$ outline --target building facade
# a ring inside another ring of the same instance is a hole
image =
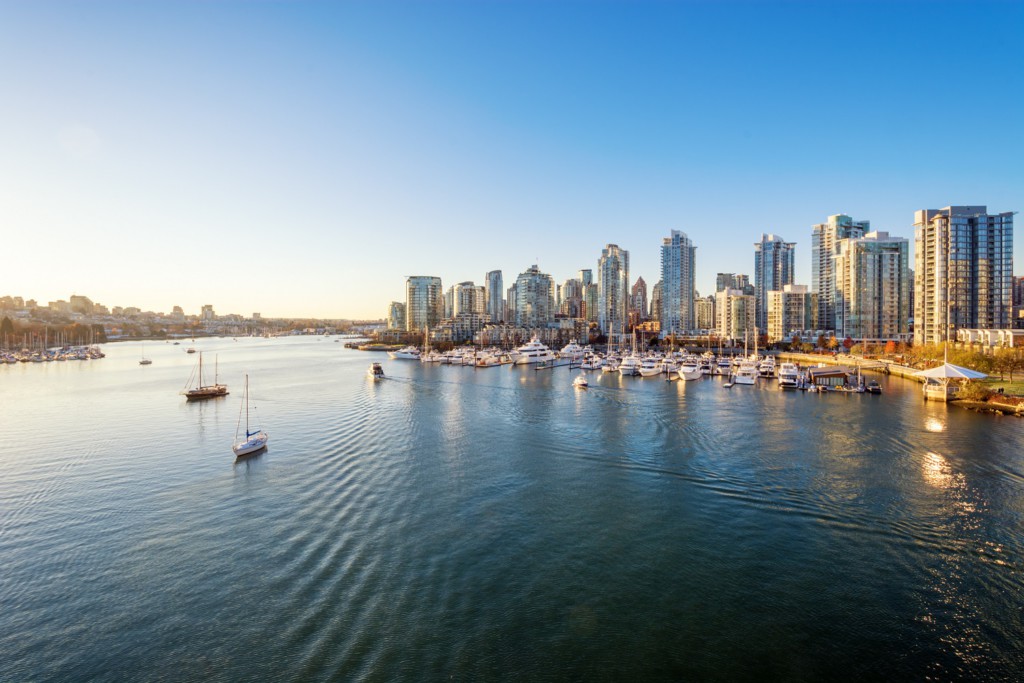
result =
[[[648,319],[648,295],[646,281],[641,277],[639,277],[631,289],[628,311],[629,323],[630,328],[634,328]]]
[[[386,328],[389,330],[406,330],[406,307],[405,303],[392,301],[389,305],[386,321]]]
[[[989,214],[986,206],[951,206],[938,210],[922,210],[915,212],[914,340],[915,344],[938,343],[954,339],[958,328],[982,329],[1005,329],[1010,327],[1012,303],[1012,212]]]
[[[818,295],[810,291],[807,285],[786,284],[782,289],[768,292],[767,301],[767,333],[770,342],[788,340],[794,331],[814,329],[818,328]]]
[[[554,320],[556,310],[554,292],[554,282],[552,277],[548,274],[540,272],[538,265],[534,265],[519,275],[515,285],[515,325],[520,328],[533,329],[541,327]]]
[[[715,295],[710,295],[706,297],[696,297],[695,304],[696,328],[700,330],[712,330],[715,326]]]
[[[613,244],[607,244],[598,261],[598,289],[597,314],[599,327],[603,333],[608,334],[612,332],[622,333],[626,327],[629,289],[629,252]]]
[[[692,330],[695,325],[693,301],[695,294],[695,254],[696,248],[686,234],[677,230],[672,230],[669,237],[663,238],[661,250],[661,312],[660,317],[662,333],[668,335]]]
[[[833,294],[836,328],[836,334],[842,338],[873,341],[903,340],[908,339],[910,300],[912,289],[908,276],[909,243],[905,238],[891,237],[885,232],[869,232],[864,237],[840,240],[833,262],[835,288]]]
[[[818,315],[820,326],[826,329],[835,329],[835,316],[833,258],[841,240],[859,238],[870,231],[870,221],[856,221],[844,214],[830,215],[825,223],[813,226],[811,244],[811,288],[818,296],[819,311]]]
[[[756,321],[756,300],[753,294],[744,294],[742,289],[727,289],[716,293],[715,300],[716,328],[720,337],[727,340],[742,341],[748,339],[753,335]]]
[[[491,317],[492,322],[499,323],[505,321],[503,277],[501,270],[487,272],[485,278],[486,313]]]
[[[441,321],[444,311],[444,301],[441,278],[431,276],[409,276],[407,280],[406,303],[406,331],[420,332],[426,327],[437,327]]]
[[[465,282],[455,285],[454,289],[452,317],[465,313],[479,315],[486,315],[487,301],[485,286],[478,286],[471,282]]]
[[[754,272],[754,284],[757,309],[756,318],[757,328],[763,332],[767,326],[767,300],[769,291],[782,290],[784,286],[793,283],[795,266],[795,243],[789,243],[779,236],[772,234],[762,234],[760,242],[754,244],[755,265]]]

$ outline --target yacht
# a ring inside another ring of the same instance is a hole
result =
[[[730,375],[732,370],[732,361],[727,357],[723,356],[718,359],[714,374],[723,375]]]
[[[420,350],[414,346],[407,346],[396,351],[389,351],[388,354],[389,358],[394,359],[419,360],[420,356]]]
[[[594,370],[601,369],[604,365],[604,359],[599,356],[591,354],[583,357],[580,367],[584,370]]]
[[[792,363],[785,362],[780,365],[778,376],[778,384],[781,389],[797,389],[799,386],[799,371],[796,365]]]
[[[769,355],[764,358],[758,365],[758,372],[761,377],[770,378],[775,376],[776,365],[775,362],[774,357]]]
[[[691,358],[684,361],[679,367],[677,372],[679,378],[687,381],[699,379],[702,377],[702,372],[699,365],[699,361]]]
[[[758,374],[757,365],[753,362],[745,359],[739,366],[733,375],[733,384],[754,385]]]
[[[518,356],[514,362],[517,365],[535,364],[550,361],[555,359],[554,353],[535,336],[530,342],[515,349]]]
[[[607,373],[613,373],[618,372],[619,366],[621,362],[620,358],[616,356],[608,356],[604,361],[601,367],[602,372]]]
[[[385,375],[382,367],[379,362],[373,362],[366,373],[375,380],[384,379]]]
[[[568,359],[574,362],[578,361],[583,358],[585,349],[579,345],[575,339],[570,341],[567,345],[562,348],[558,355],[562,359]]]
[[[632,354],[623,357],[618,367],[619,373],[624,376],[635,376],[640,374],[640,358]]]
[[[640,365],[638,372],[641,377],[653,377],[662,374],[662,370],[661,359],[654,356],[647,356],[642,359]]]
[[[585,389],[590,385],[585,375],[582,373],[576,377],[573,382],[574,387],[579,388]]]

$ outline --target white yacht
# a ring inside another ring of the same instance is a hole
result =
[[[562,359],[568,359],[574,362],[578,361],[583,358],[585,349],[579,345],[575,339],[573,339],[565,346],[561,350],[558,355]]]
[[[421,354],[419,349],[414,346],[407,346],[396,351],[389,351],[388,354],[389,358],[394,359],[419,360]]]
[[[662,359],[654,356],[647,356],[642,359],[640,365],[638,372],[641,377],[654,377],[662,374]]]
[[[764,358],[758,365],[758,369],[760,377],[770,378],[775,376],[776,365],[775,362],[774,357],[769,355]]]
[[[714,374],[723,375],[730,375],[732,371],[732,363],[730,358],[723,356],[718,359]]]
[[[589,383],[585,375],[582,373],[575,378],[573,383],[574,387],[584,389],[588,387]]]
[[[689,358],[681,364],[677,372],[680,379],[690,381],[702,378],[702,373],[699,365],[699,361],[693,358]]]
[[[613,373],[618,372],[619,366],[621,362],[621,358],[611,355],[606,358],[601,366],[602,373]]]
[[[624,376],[635,376],[640,374],[640,358],[632,354],[623,357],[618,367],[619,373]]]
[[[734,384],[755,385],[758,373],[756,363],[748,360],[743,360],[733,375],[732,380]]]
[[[778,383],[780,388],[785,389],[797,389],[799,386],[799,370],[795,364],[786,362],[781,364],[778,375]]]
[[[535,364],[555,360],[555,355],[547,346],[540,342],[538,338],[534,337],[530,342],[516,349],[518,356],[514,362],[516,365]]]

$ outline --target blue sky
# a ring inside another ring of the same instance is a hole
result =
[[[845,213],[912,241],[914,209],[984,203],[993,212],[1024,208],[1023,3],[581,2],[203,2],[0,3],[0,228],[7,246],[0,293],[50,300],[79,292],[109,305],[195,312],[206,302],[222,313],[331,317],[383,317],[389,300],[403,300],[406,274],[439,275],[446,286],[501,268],[507,284],[534,262],[561,282],[581,268],[594,268],[603,245],[614,242],[631,251],[631,277],[657,281],[660,240],[673,229],[684,230],[697,245],[697,289],[710,292],[717,272],[752,272],[754,242],[767,231],[797,243],[797,280],[808,283],[810,229],[831,214]],[[1014,268],[1024,272],[1024,240],[1017,236]]]

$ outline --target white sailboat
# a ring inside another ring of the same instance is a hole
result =
[[[139,363],[141,365],[148,365],[152,364],[152,360],[146,357],[144,353],[144,344],[140,344],[140,351],[141,357]]]
[[[235,442],[232,447],[234,454],[239,457],[252,454],[266,448],[270,436],[261,429],[250,430],[249,421],[249,400],[248,377],[246,373],[245,377],[244,396],[235,435]],[[241,424],[241,416],[242,408],[244,408],[245,416],[245,438],[239,441],[239,428]]]

